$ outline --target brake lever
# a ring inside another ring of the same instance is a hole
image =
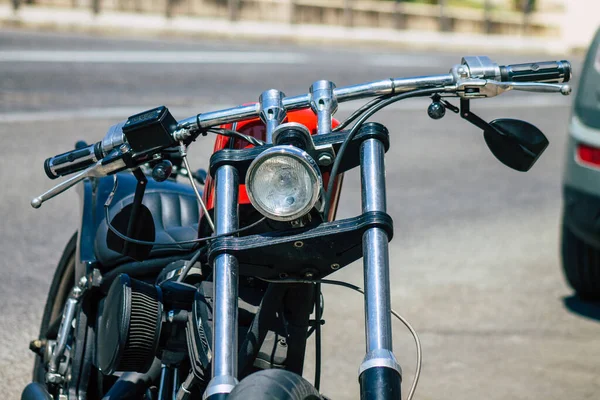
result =
[[[106,157],[98,161],[93,165],[60,183],[41,195],[32,199],[31,202],[31,206],[36,209],[41,207],[44,202],[53,198],[62,193],[87,178],[94,177],[103,177],[123,169],[126,168],[126,164],[118,149],[115,150]]]
[[[484,98],[495,97],[507,91],[514,90],[545,93],[560,93],[564,95],[569,95],[572,90],[571,86],[567,84],[539,83],[540,82],[502,82],[491,80],[468,78],[470,79],[463,79],[458,81],[456,87],[456,93],[459,97],[469,99]]]

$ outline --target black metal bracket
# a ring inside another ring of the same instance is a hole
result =
[[[390,241],[393,235],[393,220],[388,214],[381,212],[367,212],[357,217],[325,223],[311,228],[271,232],[243,237],[224,237],[213,240],[208,247],[208,260],[210,264],[220,254],[233,254],[238,260],[240,274],[266,279],[303,279],[307,280],[320,279],[353,262],[362,257],[362,236],[366,230],[376,227],[385,230]]]
[[[459,107],[457,107],[452,104],[446,100],[440,97],[440,102],[443,104],[445,108],[450,110],[455,113],[458,114],[460,111]],[[437,96],[439,96],[438,94]]]
[[[481,129],[485,131],[488,130],[495,130],[487,122],[471,112],[470,109],[470,99],[461,98],[460,103],[460,113],[462,118],[473,124]]]
[[[137,183],[128,224],[126,236],[135,238],[139,236],[144,226],[141,219],[138,218],[140,213],[142,202],[147,184],[147,178],[141,170],[140,168],[136,168],[132,170],[132,172],[138,182]],[[123,249],[123,254],[128,254],[132,243],[128,241],[125,241]]]
[[[239,174],[240,184],[244,184],[247,171],[251,162],[264,151],[272,147],[272,143],[264,145],[245,149],[224,149],[213,154],[210,160],[210,175],[214,177],[218,168],[224,165],[232,165],[238,170]],[[342,173],[355,167],[360,164],[359,149],[362,142],[370,138],[375,138],[381,141],[384,145],[385,151],[389,149],[390,143],[388,130],[382,125],[377,123],[367,123],[362,126],[360,130],[351,141],[346,150],[338,172]],[[327,135],[317,135],[312,137],[314,144],[316,148],[331,146],[336,154],[349,133],[348,131],[343,131],[338,133],[334,133]]]

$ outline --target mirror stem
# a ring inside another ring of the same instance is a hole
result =
[[[485,121],[470,111],[470,99],[461,98],[460,103],[460,113],[462,118],[468,121],[478,127],[484,131],[489,130],[496,130]]]
[[[132,170],[133,174],[138,181],[136,187],[135,193],[126,235],[134,238],[138,237],[141,229],[143,229],[142,220],[138,218],[147,183],[147,180],[144,174],[139,167]],[[131,244],[129,241],[125,241],[123,252],[126,255]]]

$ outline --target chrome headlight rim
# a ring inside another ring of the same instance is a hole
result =
[[[289,145],[277,145],[264,151],[253,160],[248,169],[246,175],[246,190],[249,198],[252,204],[261,214],[270,219],[278,221],[288,222],[301,218],[310,212],[317,204],[322,194],[323,188],[323,182],[321,172],[317,163],[307,152],[297,147]],[[277,215],[260,206],[261,203],[252,191],[252,185],[254,176],[262,163],[277,156],[289,157],[294,159],[306,167],[306,171],[311,174],[314,180],[310,201],[301,209],[289,215]]]

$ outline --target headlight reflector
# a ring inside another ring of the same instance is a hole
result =
[[[293,146],[285,145],[273,147],[265,151],[256,158],[249,167],[246,178],[247,192],[254,207],[265,216],[275,220],[288,221],[300,218],[310,211],[319,200],[322,184],[322,178],[316,162],[304,151]]]

